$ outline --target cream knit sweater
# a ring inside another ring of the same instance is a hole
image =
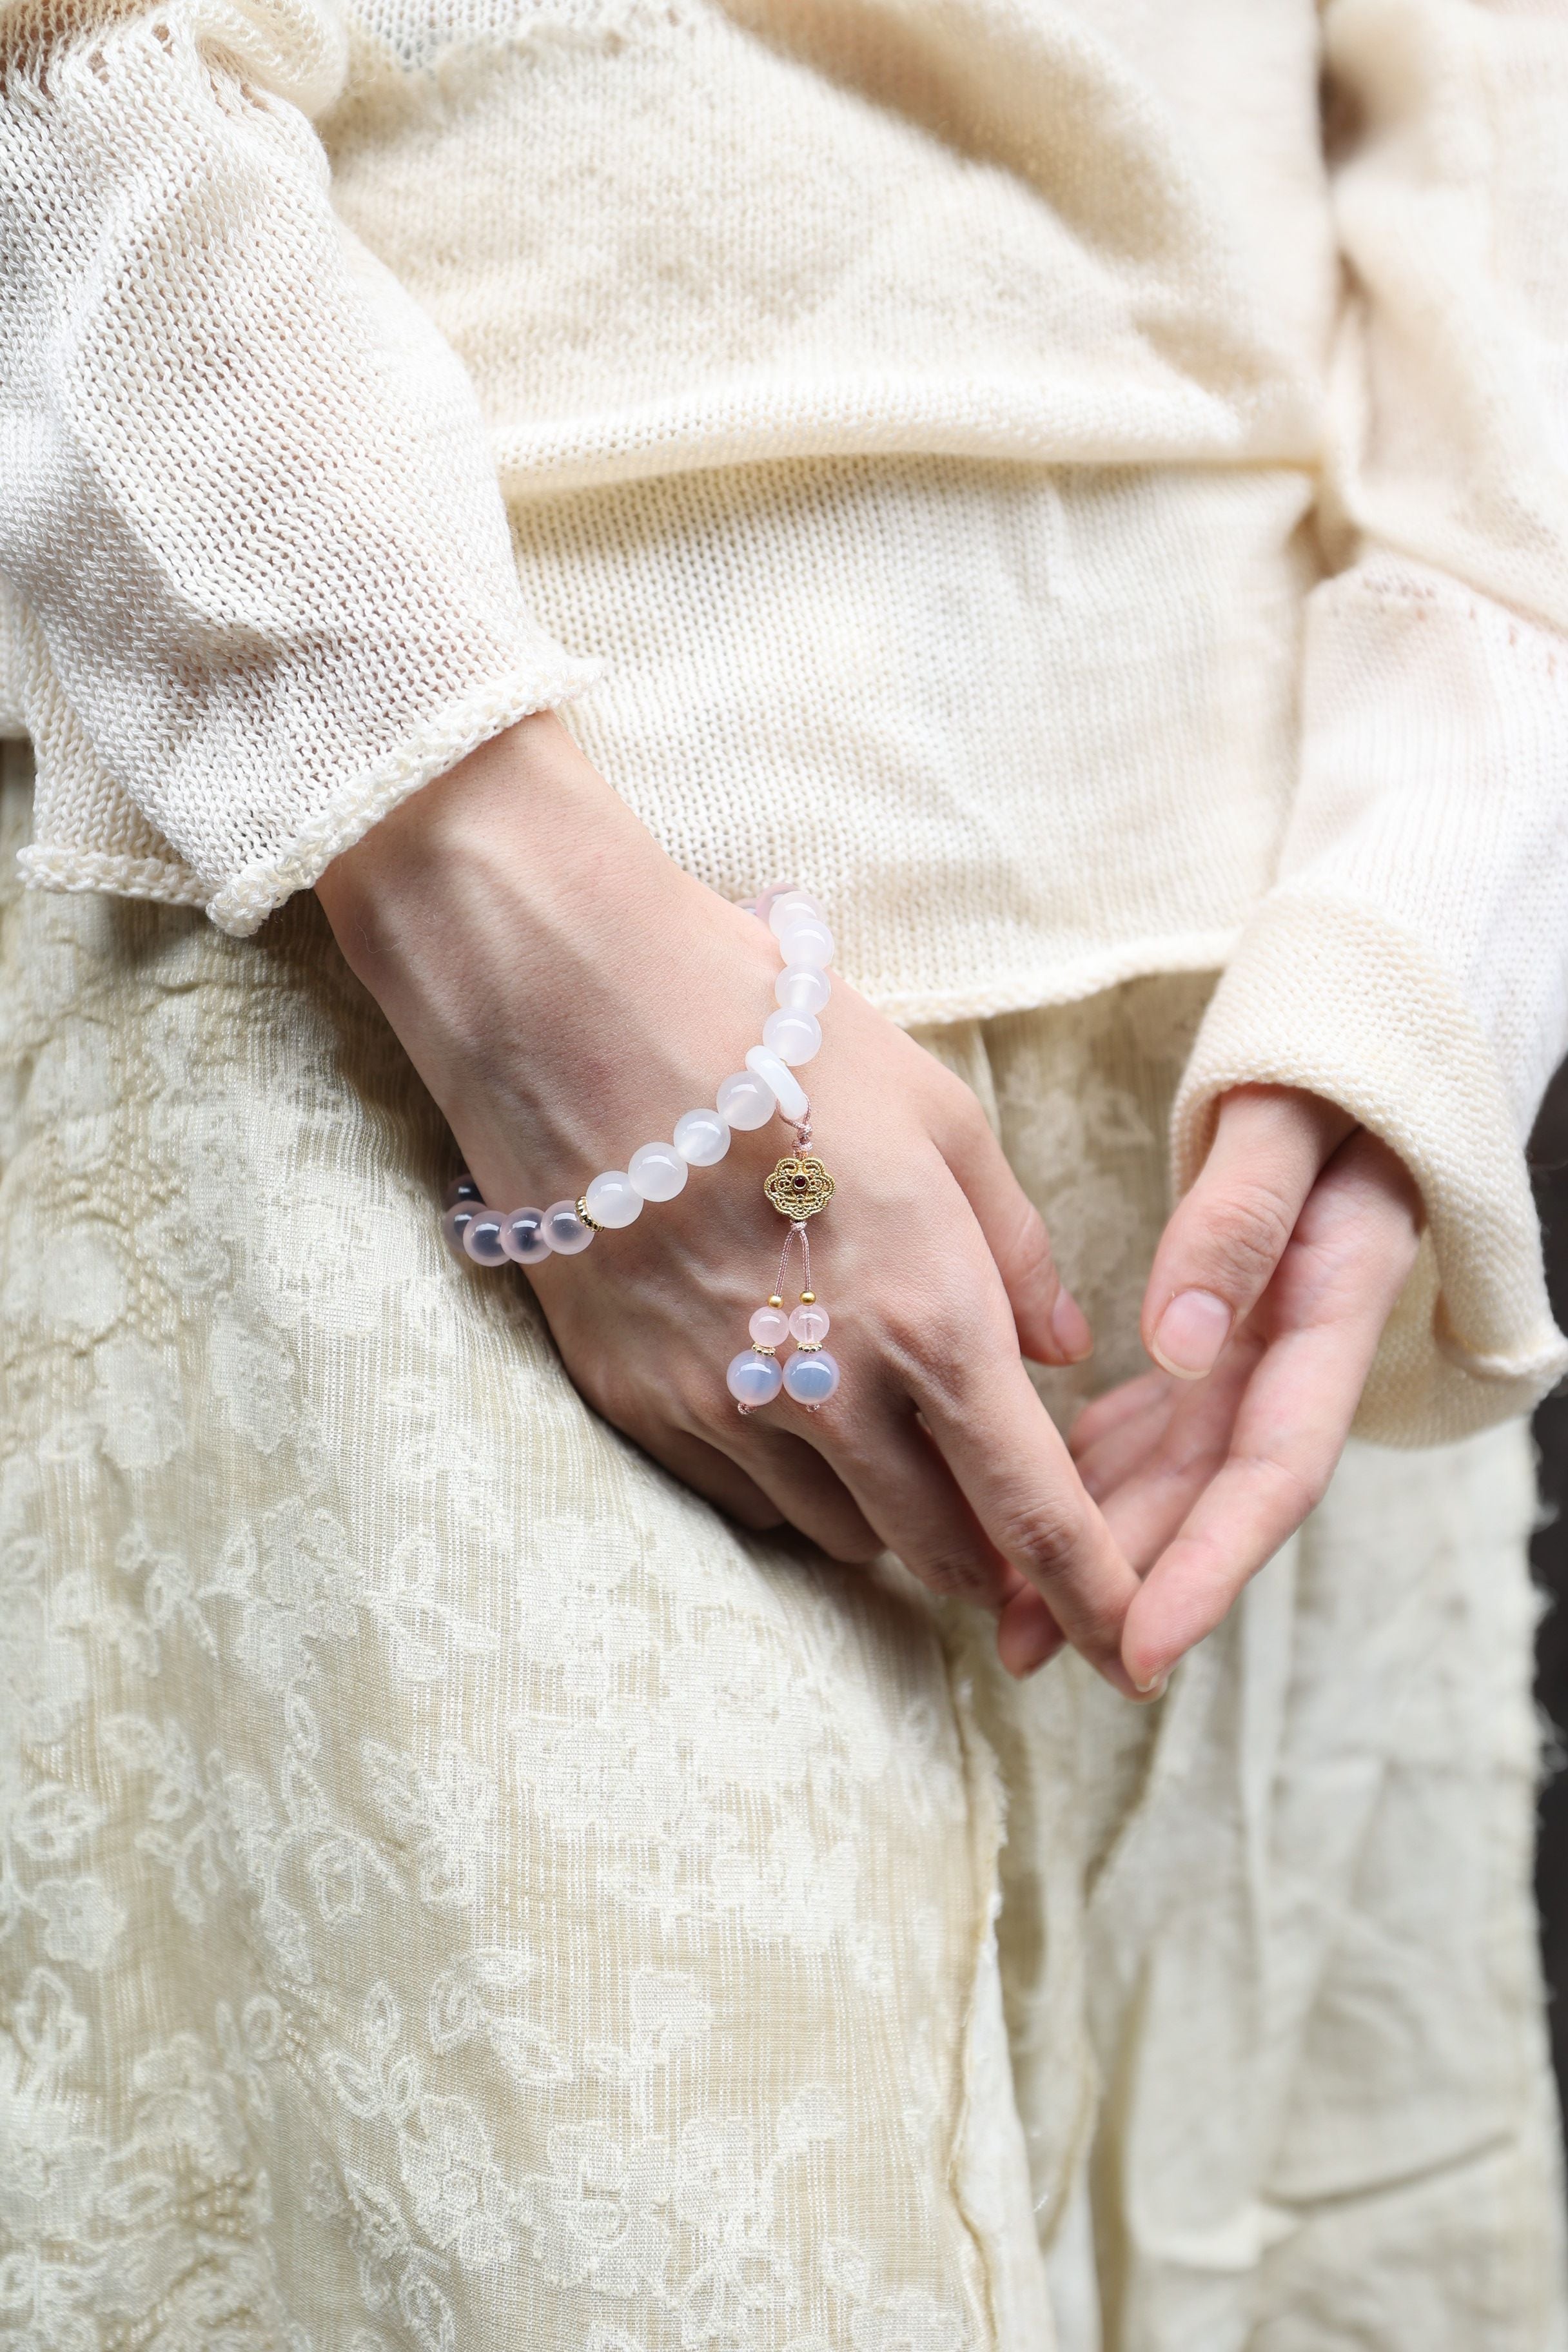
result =
[[[1521,1144],[1568,1028],[1568,11],[1553,0],[353,0],[346,26],[315,0],[26,1],[0,10],[0,560],[16,702],[40,762],[31,881],[190,901],[243,934],[399,799],[526,710],[571,699],[578,736],[679,860],[733,896],[780,868],[806,874],[830,898],[847,970],[899,1019],[929,1022],[1065,1000],[1139,972],[1227,966],[1176,1109],[1178,1172],[1197,1164],[1216,1093],[1247,1077],[1306,1085],[1342,1101],[1401,1150],[1424,1184],[1431,1234],[1363,1409],[1367,1433],[1410,1440],[1458,1432],[1528,1404],[1568,1361],[1547,1312]],[[1334,94],[1328,160],[1316,96],[1325,50]]]

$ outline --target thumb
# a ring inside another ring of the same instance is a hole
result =
[[[1157,1251],[1144,1301],[1142,1333],[1149,1353],[1166,1371],[1184,1379],[1201,1379],[1212,1370],[1232,1334],[1252,1309],[1271,1280],[1321,1170],[1358,1122],[1338,1107],[1294,1088],[1247,1086],[1226,1095],[1220,1103],[1214,1141],[1200,1174],[1170,1219]]]

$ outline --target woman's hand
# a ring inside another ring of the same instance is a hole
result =
[[[1243,1587],[1318,1503],[1338,1460],[1382,1332],[1414,1262],[1421,1223],[1419,1192],[1391,1150],[1331,1104],[1289,1088],[1246,1087],[1223,1097],[1212,1150],[1198,1180],[1171,1218],[1156,1255],[1142,1310],[1145,1345],[1162,1369],[1101,1396],[1079,1416],[1070,1443],[1086,1485],[1143,1582],[1124,1625],[1122,1661],[1140,1689],[1161,1685],[1173,1662],[1220,1622]],[[1011,1610],[1013,1641],[1047,1640],[1031,1595]]]
[[[887,1546],[931,1587],[994,1607],[1045,1594],[1053,1623],[1122,1691],[1121,1623],[1138,1586],[1027,1379],[1021,1354],[1058,1365],[1088,1352],[1089,1327],[1060,1285],[1041,1222],[1013,1177],[970,1091],[839,981],[826,1015],[821,1056],[805,1070],[818,1148],[837,1179],[837,1199],[812,1239],[843,1385],[819,1413],[780,1401],[742,1418],[723,1378],[773,1279],[784,1229],[761,1184],[789,1139],[780,1122],[734,1135],[726,1160],[580,1255],[531,1269],[533,1285],[574,1384],[603,1414],[689,1485],[753,1528],[790,1522],[841,1561],[865,1561]],[[317,890],[346,958],[379,1002],[442,1111],[488,1202],[547,1206],[671,1127],[742,1063],[773,1005],[778,955],[763,927],[679,870],[584,759],[556,719],[526,719],[404,803],[329,867]]]

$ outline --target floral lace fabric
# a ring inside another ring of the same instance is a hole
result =
[[[1325,1508],[1149,1717],[1121,1706],[1068,1660],[1019,1694],[991,1669],[984,1626],[930,1608],[898,1575],[846,1575],[795,1541],[743,1538],[592,1416],[568,1383],[522,1280],[471,1278],[441,1253],[430,1205],[444,1158],[439,1122],[306,898],[243,945],[184,909],[20,894],[7,877],[0,936],[0,2352],[1045,2352],[1247,2344],[1545,2347],[1559,2309],[1551,2162],[1525,1881],[1530,1777],[1522,1452],[1512,1431],[1419,1462],[1356,1452]],[[1138,1290],[1163,1209],[1161,1130],[1205,987],[1150,982],[1098,1001],[927,1038],[980,1088],[1102,1335],[1098,1381],[1133,1368]],[[19,761],[5,785],[1,874],[28,820]],[[1400,2281],[1406,2333],[1354,2331]]]

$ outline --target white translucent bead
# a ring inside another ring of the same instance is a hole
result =
[[[480,1205],[469,1220],[463,1234],[463,1249],[469,1258],[481,1265],[494,1267],[506,1263],[507,1255],[501,1236],[505,1222],[504,1213]]]
[[[802,917],[790,922],[778,935],[781,952],[786,964],[805,964],[824,970],[832,963],[835,945],[832,934],[824,923],[813,918]]]
[[[783,1384],[789,1396],[797,1402],[815,1409],[829,1400],[839,1386],[840,1371],[837,1360],[824,1349],[795,1354],[784,1369]]]
[[[512,1212],[504,1222],[500,1236],[506,1255],[515,1262],[527,1265],[542,1263],[552,1254],[552,1246],[545,1227],[545,1213],[537,1208],[524,1207]]]
[[[720,1083],[716,1095],[717,1109],[731,1129],[748,1130],[762,1127],[773,1117],[777,1107],[776,1094],[749,1069],[731,1074]]]
[[[629,1225],[641,1213],[643,1197],[626,1171],[605,1171],[595,1176],[587,1187],[584,1199],[588,1215],[600,1226],[616,1229]]]
[[[771,1089],[784,1118],[792,1121],[804,1120],[808,1109],[808,1099],[804,1090],[777,1054],[763,1045],[749,1048],[746,1057],[747,1067]]]
[[[627,1173],[635,1189],[645,1201],[662,1202],[674,1198],[683,1188],[688,1179],[688,1164],[672,1144],[658,1141],[641,1146],[630,1158]]]
[[[795,1309],[788,1318],[788,1331],[800,1346],[818,1349],[828,1335],[830,1318],[826,1310],[818,1305],[803,1303]]]
[[[785,896],[799,893],[802,887],[797,882],[786,880],[770,882],[758,895],[752,903],[752,909],[764,923],[768,920],[773,904]]]
[[[789,965],[778,974],[774,985],[775,1000],[781,1008],[816,1016],[824,1011],[831,993],[831,983],[824,971],[808,964]]]
[[[755,1346],[762,1348],[776,1348],[789,1336],[790,1321],[782,1309],[765,1306],[754,1311],[749,1321],[750,1336]]]
[[[812,1015],[780,1009],[767,1017],[763,1029],[763,1043],[789,1066],[798,1066],[811,1060],[820,1049],[823,1035],[818,1023]]]
[[[544,1233],[552,1252],[565,1255],[575,1255],[587,1248],[595,1237],[594,1230],[580,1218],[574,1202],[563,1199],[551,1205],[544,1213]]]
[[[444,1188],[442,1198],[444,1208],[450,1208],[465,1202],[475,1206],[481,1204],[482,1197],[479,1184],[466,1170],[451,1180]]]
[[[769,927],[776,938],[795,922],[805,919],[821,920],[820,910],[809,895],[801,890],[795,889],[783,893],[770,902],[767,914]]]
[[[713,1166],[725,1156],[730,1145],[730,1123],[716,1110],[698,1108],[687,1112],[677,1121],[673,1134],[674,1148],[689,1165],[701,1167]]]
[[[732,1359],[727,1370],[726,1380],[730,1392],[741,1404],[752,1408],[766,1404],[777,1397],[783,1383],[783,1375],[777,1359],[748,1349]]]

